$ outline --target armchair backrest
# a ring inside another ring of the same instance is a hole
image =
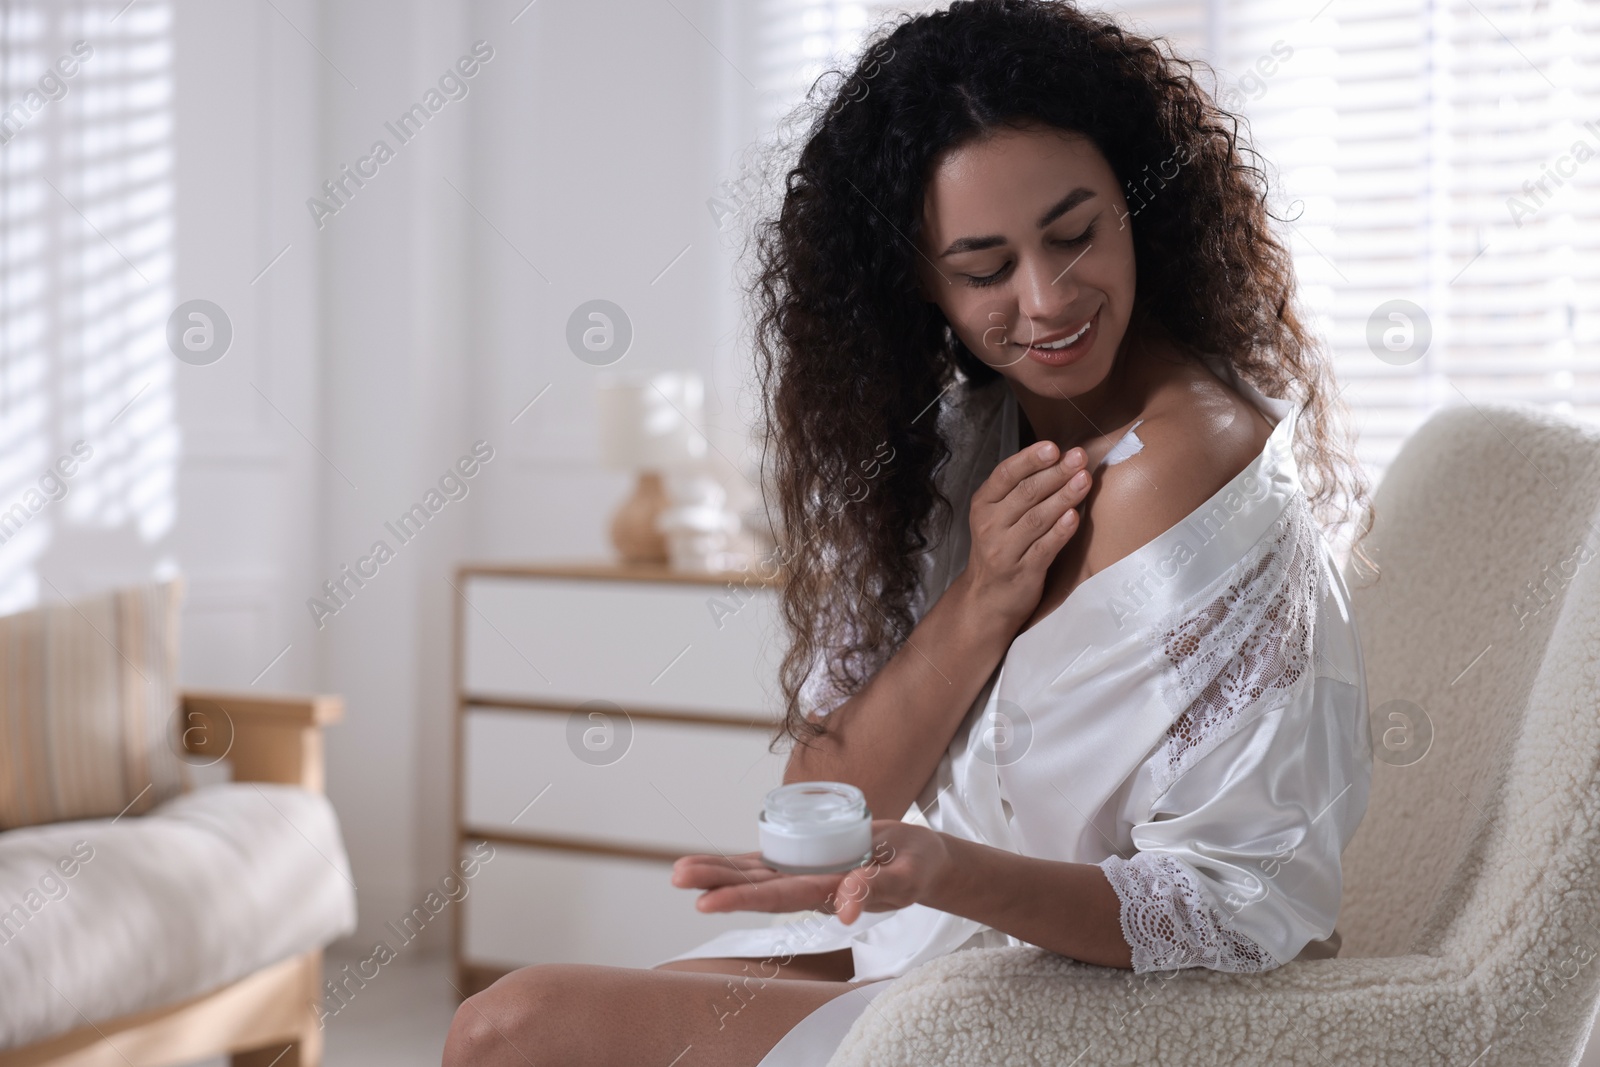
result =
[[[1353,565],[1345,568],[1367,669],[1375,760],[1368,814],[1344,855],[1343,957],[1425,954],[1457,958],[1468,967],[1521,967],[1573,957],[1580,928],[1600,919],[1600,892],[1559,887],[1551,878],[1580,878],[1600,849],[1600,521],[1600,430],[1531,407],[1465,404],[1439,411],[1407,441],[1375,494],[1375,525],[1366,548],[1382,570],[1375,582]],[[1600,927],[1582,935],[1600,949]]]

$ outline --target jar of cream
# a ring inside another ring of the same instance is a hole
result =
[[[872,851],[872,816],[866,805],[864,794],[855,786],[842,782],[810,781],[783,785],[768,793],[757,823],[763,863],[775,870],[797,874],[833,873],[848,870],[868,862]]]

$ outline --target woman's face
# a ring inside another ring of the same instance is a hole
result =
[[[967,348],[1015,384],[1043,398],[1079,396],[1106,380],[1127,328],[1135,294],[1135,259],[1127,205],[1110,165],[1088,137],[1032,124],[1024,130],[1005,128],[979,141],[950,150],[937,159],[925,192],[919,270],[924,295],[936,303]]]

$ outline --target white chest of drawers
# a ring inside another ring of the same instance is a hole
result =
[[[471,565],[458,568],[456,583],[456,843],[458,859],[481,858],[492,845],[492,859],[478,867],[454,911],[453,942],[458,985],[468,996],[517,966],[547,961],[647,966],[735,926],[762,925],[769,917],[754,913],[703,915],[693,908],[697,892],[670,885],[671,861],[688,852],[742,852],[757,849],[755,820],[765,793],[781,783],[787,750],[768,751],[781,705],[775,677],[783,649],[776,587],[751,575],[696,576],[646,568],[573,564],[541,566]]]

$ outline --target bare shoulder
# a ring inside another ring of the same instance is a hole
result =
[[[1155,389],[1136,432],[1144,447],[1131,457],[1101,469],[1089,504],[1092,533],[1084,555],[1087,573],[1099,572],[1162,534],[1198,508],[1260,455],[1273,426],[1255,405],[1203,367],[1196,365],[1172,376]]]

